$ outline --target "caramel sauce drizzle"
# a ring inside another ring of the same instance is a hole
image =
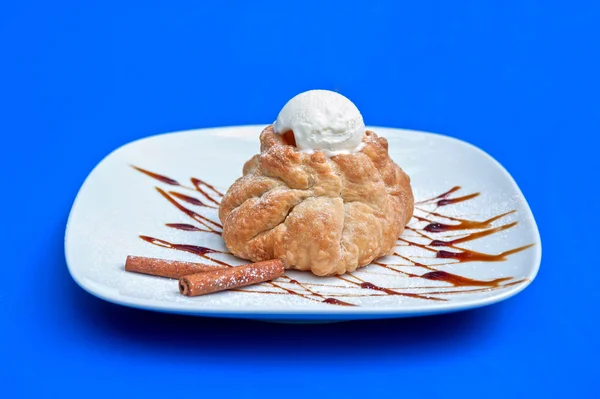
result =
[[[456,218],[445,216],[431,211],[430,215],[441,217],[445,217],[447,219],[459,222],[456,224],[446,224],[437,222],[433,222],[426,218],[418,217],[419,220],[424,221],[428,221],[431,223],[423,228],[424,231],[437,233],[442,232],[464,230],[469,230],[489,228],[493,222],[515,212],[514,210],[493,217],[483,221],[476,221]]]
[[[218,207],[213,206],[205,204],[200,200],[194,197],[183,194],[173,191],[169,191],[169,193],[168,194],[181,200],[193,205],[210,208],[214,209],[218,209]]]
[[[150,177],[169,185],[177,186],[181,186],[180,183],[175,180],[165,176],[143,169],[139,167],[135,166],[132,165],[132,168]]]
[[[169,227],[180,230],[188,231],[207,232],[211,232],[211,230],[203,229],[190,224],[178,223],[167,223],[166,226]]]
[[[415,205],[420,204],[424,204],[434,202],[437,200],[441,199],[445,199],[447,197],[451,194],[461,189],[461,186],[454,186],[449,190],[435,197],[415,202]]]
[[[212,228],[215,227],[222,228],[222,225],[216,222],[187,208],[180,204],[169,194],[156,186],[156,190],[165,198],[177,208],[191,218],[201,224],[205,227],[210,231],[214,233],[220,233]],[[213,227],[209,226],[212,225]]]
[[[176,186],[199,193],[207,200],[217,205],[218,206],[205,206],[217,209],[220,202],[216,200],[201,187],[205,187],[214,193],[213,195],[220,197],[224,197],[224,194],[211,185],[197,178],[191,178],[192,187],[186,186],[179,183],[178,181],[163,175],[132,165],[129,166],[145,175],[161,182],[172,186]],[[177,196],[180,195],[188,199],[188,200],[202,202],[195,198],[181,194],[175,194],[172,190],[169,194]],[[183,198],[179,198],[184,200]]]
[[[210,189],[216,194],[221,197],[224,195],[222,194],[211,186],[201,180],[196,178],[192,178],[191,181],[197,191],[201,193],[205,198],[217,205],[221,204],[220,203],[220,202],[216,200],[207,193],[202,189],[202,185]]]
[[[174,244],[167,241],[143,235],[139,235],[141,239],[154,245],[177,250],[194,254],[208,260],[224,266],[230,266],[229,264],[209,256],[207,254],[215,253],[219,253],[224,254],[225,252],[212,249],[200,246],[193,245],[187,244]]]
[[[432,253],[433,258],[454,260],[449,263],[426,264],[415,260],[421,257],[411,257],[395,252],[392,256],[403,259],[409,264],[396,264],[373,261],[372,265],[407,277],[447,283],[451,286],[433,286],[412,288],[423,290],[423,293],[407,292],[408,288],[397,288],[383,287],[358,277],[356,273],[373,274],[363,270],[334,277],[349,285],[300,282],[286,275],[274,281],[263,283],[275,290],[259,290],[251,288],[241,288],[233,291],[257,294],[284,295],[295,295],[312,301],[341,306],[358,306],[338,298],[381,296],[403,296],[416,299],[436,301],[448,301],[448,296],[453,295],[493,290],[513,286],[527,281],[527,279],[515,280],[511,277],[504,277],[491,280],[479,280],[448,272],[440,269],[452,264],[470,262],[504,262],[510,255],[526,250],[535,244],[530,244],[495,254],[488,254],[463,248],[456,245],[486,237],[513,228],[518,222],[513,222],[492,228],[493,223],[516,211],[509,211],[481,221],[458,218],[416,207],[418,211],[425,213],[425,216],[414,215],[413,222],[428,223],[422,228],[407,226],[406,230],[416,233],[416,237],[428,240],[428,243],[418,243],[405,236],[399,237],[400,247],[411,246]],[[193,191],[214,205],[209,205],[199,198],[172,190],[167,192],[159,187],[155,187],[159,194],[180,211],[200,225],[181,223],[167,223],[166,227],[191,232],[207,233],[221,235],[222,224],[183,205],[179,201],[202,208],[218,209],[223,193],[209,183],[197,178],[191,178],[192,187],[185,186],[172,178],[132,165],[135,170],[162,183]],[[209,261],[226,266],[234,266],[213,256],[230,253],[196,245],[171,243],[161,239],[140,235],[141,239],[151,244],[180,251],[191,253]],[[478,197],[481,193],[476,193],[455,197],[450,196],[460,190],[461,186],[457,186],[432,198],[416,202],[416,205],[433,205],[437,208],[468,201]],[[469,230],[481,230],[470,233],[462,233],[453,237],[432,238],[427,233],[465,232]],[[317,289],[335,288],[337,291],[352,290],[352,293],[337,293],[331,297],[317,291]],[[411,273],[400,268],[409,266],[425,269],[425,273]],[[448,220],[453,223],[445,223],[432,219],[432,217]],[[448,287],[456,287],[460,289],[447,290]]]

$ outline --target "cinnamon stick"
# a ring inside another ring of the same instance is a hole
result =
[[[185,276],[179,279],[179,290],[181,294],[188,296],[198,296],[229,289],[242,287],[274,279],[284,274],[284,266],[281,260],[277,259],[224,269],[205,272]]]
[[[126,260],[125,271],[134,272],[169,278],[180,278],[184,276],[196,273],[207,272],[227,268],[226,266],[218,265],[210,265],[199,263],[169,260],[163,259],[134,256],[129,255]]]

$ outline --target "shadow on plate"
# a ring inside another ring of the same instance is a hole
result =
[[[246,357],[250,360],[258,355],[286,361],[290,355],[289,351],[283,349],[294,347],[294,357],[326,356],[351,357],[365,354],[379,358],[388,356],[419,357],[442,351],[463,353],[471,348],[479,347],[493,339],[493,331],[502,318],[501,304],[478,309],[441,315],[396,319],[356,321],[326,324],[283,324],[237,319],[208,318],[159,313],[120,306],[101,300],[82,290],[69,276],[62,252],[61,259],[56,259],[50,271],[56,277],[45,280],[60,286],[48,289],[60,298],[53,299],[61,305],[66,317],[79,334],[87,334],[86,343],[102,345],[113,340],[119,347],[148,352],[156,351],[189,357],[232,356],[238,361]]]

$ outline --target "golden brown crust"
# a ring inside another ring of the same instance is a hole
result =
[[[414,203],[409,177],[389,158],[387,141],[369,130],[363,141],[364,147],[355,154],[339,155],[328,158],[320,151],[310,154],[300,152],[288,144],[268,126],[261,134],[261,154],[254,156],[244,165],[243,176],[231,186],[222,201],[219,216],[223,224],[223,237],[228,248],[234,255],[257,262],[279,257],[288,269],[309,270],[318,275],[339,275],[349,272],[393,251],[397,239],[412,216]]]

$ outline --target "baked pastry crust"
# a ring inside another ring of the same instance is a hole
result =
[[[389,157],[387,140],[370,131],[366,132],[361,150],[355,153],[338,155],[328,158],[319,150],[311,154],[301,152],[286,142],[284,137],[274,133],[272,126],[267,126],[260,135],[261,153],[248,160],[243,168],[243,175],[229,188],[220,205],[219,216],[223,226],[223,238],[228,249],[235,255],[255,262],[280,258],[288,269],[309,270],[319,276],[343,274],[369,264],[377,258],[392,253],[398,238],[413,215],[414,200],[409,177]]]

